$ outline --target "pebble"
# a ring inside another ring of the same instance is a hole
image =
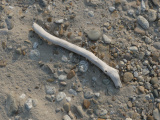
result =
[[[151,84],[149,82],[145,82],[144,86],[145,86],[146,89],[150,90],[151,88]]]
[[[126,84],[126,82],[130,82],[133,78],[133,74],[129,72],[125,72],[123,78],[123,80]]]
[[[36,49],[32,50],[31,50],[29,54],[30,59],[35,60],[39,60],[40,58],[40,52]]]
[[[18,111],[18,100],[17,100],[15,95],[14,92],[12,92],[7,95],[6,104],[6,109],[7,113],[9,116],[12,115],[16,114]]]
[[[71,107],[70,103],[66,102],[67,103],[64,103],[63,107],[66,112],[69,112],[71,108]]]
[[[95,29],[88,31],[88,33],[87,34],[89,39],[94,41],[99,40],[99,39],[101,36],[101,32],[99,30]]]
[[[150,99],[150,95],[148,94],[145,96],[146,100],[149,100]]]
[[[148,12],[148,20],[151,22],[155,21],[157,17],[157,12],[155,10],[151,9],[149,9]]]
[[[134,11],[135,10],[131,9],[127,11],[128,15],[133,16],[134,15]]]
[[[94,17],[94,12],[93,11],[89,11],[88,14],[90,17]]]
[[[107,44],[111,43],[111,40],[107,35],[103,34],[102,39],[103,37],[103,41]]]
[[[63,62],[68,62],[68,60],[67,56],[63,55],[62,54],[62,58],[61,58]]]
[[[141,0],[141,10],[144,11],[146,10],[146,8],[144,0]]]
[[[157,77],[153,77],[150,82],[151,82],[152,85],[158,84],[158,78]]]
[[[150,0],[155,4],[153,5],[159,6],[160,1],[158,0]]]
[[[29,110],[33,107],[32,103],[32,99],[30,98],[25,102],[25,106],[27,110]]]
[[[153,45],[156,49],[160,50],[160,42],[157,42],[153,43]]]
[[[139,82],[144,82],[144,80],[143,76],[138,76],[137,78]]]
[[[61,85],[66,86],[68,84],[65,82],[60,82]]]
[[[55,23],[60,24],[62,24],[64,21],[64,19],[60,19],[56,21],[55,22]]]
[[[95,96],[98,98],[100,95],[100,93],[95,93]]]
[[[49,102],[53,102],[54,98],[53,99],[51,95],[46,95],[45,97]]]
[[[138,86],[138,90],[142,93],[146,93],[144,91],[144,87],[142,86]]]
[[[66,96],[67,95],[63,92],[59,92],[56,96],[56,101],[58,102],[63,100]]]
[[[83,99],[83,105],[87,110],[89,108],[90,104],[91,104],[89,100],[85,99],[84,101]]]
[[[110,12],[114,12],[115,11],[115,7],[111,6],[110,5],[109,10]]]
[[[88,99],[92,98],[94,95],[94,93],[90,90],[89,90],[85,92],[84,95],[85,98]]]
[[[103,79],[102,82],[106,85],[108,85],[110,82],[110,80],[108,79]]]
[[[147,120],[154,120],[153,116],[149,115],[148,117],[147,115]]]
[[[14,21],[11,19],[6,19],[7,26],[8,30],[10,30],[14,28]]]
[[[38,100],[37,99],[33,99],[32,102],[33,107],[36,107],[38,102]]]
[[[138,72],[136,70],[134,73],[134,77],[138,78],[136,77],[138,77]]]
[[[19,116],[15,116],[14,120],[21,120],[21,117]]]
[[[160,97],[159,96],[157,89],[154,89],[153,92],[154,97],[156,98]]]
[[[151,39],[149,37],[145,36],[144,39],[145,43],[150,44],[151,43]]]
[[[38,47],[38,42],[34,42],[33,45],[33,49],[37,49]]]
[[[63,118],[63,120],[71,120],[71,119],[68,115],[64,115]]]
[[[4,67],[8,64],[7,63],[5,60],[0,60],[0,67]]]
[[[82,117],[83,118],[84,117],[84,113],[82,107],[83,106],[75,106],[77,111],[81,118]]]
[[[39,5],[42,7],[46,7],[47,5],[47,1],[45,0],[39,0]]]
[[[75,76],[75,72],[76,71],[72,70],[67,74],[67,79],[71,79],[72,78]]]
[[[129,49],[131,50],[129,51],[136,52],[138,51],[138,48],[135,46],[131,46]]]
[[[153,110],[153,116],[155,120],[160,120],[160,114],[158,109],[156,108],[157,109]]]
[[[149,74],[150,72],[147,67],[146,69],[142,69],[142,74],[145,75]]]
[[[137,21],[140,26],[144,29],[147,30],[149,27],[149,22],[142,16],[138,16]]]
[[[106,109],[100,108],[101,109],[97,109],[95,112],[96,115],[99,116],[103,116],[107,114],[108,113]]]
[[[71,89],[70,88],[68,92],[73,95],[76,96],[77,96],[77,92],[75,90]]]
[[[61,81],[63,81],[67,79],[67,76],[65,75],[62,75],[58,76],[58,79]]]
[[[88,68],[88,66],[89,66],[87,61],[86,61],[83,60],[79,62],[79,66],[78,67],[79,71],[85,73],[83,72],[87,72]]]
[[[127,104],[130,109],[132,106],[132,102],[130,101],[129,100]]]
[[[22,52],[21,48],[18,48],[15,50],[17,54],[21,55],[22,53]]]
[[[45,87],[46,91],[46,95],[47,94],[51,95],[56,93],[56,88],[55,87],[46,85]]]
[[[71,101],[71,97],[66,97],[66,101],[69,102]]]
[[[131,118],[127,118],[124,120],[133,120]]]

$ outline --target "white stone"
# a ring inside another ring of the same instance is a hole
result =
[[[59,101],[57,102],[64,100],[62,99],[66,98],[66,94],[63,92],[59,92],[56,97],[56,101]]]
[[[71,101],[71,97],[66,97],[66,101],[69,102]]]
[[[62,81],[66,80],[67,76],[65,75],[61,75],[57,77],[59,78],[58,79],[61,81]]]
[[[64,21],[64,19],[60,19],[56,21],[55,22],[55,23],[60,24],[62,24]]]
[[[27,110],[29,110],[33,107],[32,104],[32,99],[30,98],[25,102],[25,106]]]
[[[98,97],[100,96],[100,93],[95,93],[95,96]]]
[[[146,10],[146,8],[144,0],[141,0],[141,10],[144,11]]]
[[[65,62],[69,61],[68,60],[67,56],[63,55],[62,57],[62,61]]]
[[[131,118],[127,118],[124,120],[133,120]]]
[[[63,118],[63,120],[71,120],[71,119],[68,115],[64,115]]]
[[[107,35],[103,34],[102,39],[103,37],[103,41],[107,44],[111,43],[111,40]]]
[[[46,91],[46,94],[50,94],[51,95],[55,93],[56,92],[56,88],[53,86],[46,85],[45,87]]]
[[[115,11],[115,7],[111,6],[109,8],[110,13],[111,12]]]
[[[129,49],[131,50],[129,51],[137,52],[138,50],[139,49],[135,46],[131,46]]]
[[[25,99],[26,95],[24,93],[18,97],[22,98],[20,99]]]
[[[89,11],[88,14],[90,17],[94,17],[94,12],[93,11]]]

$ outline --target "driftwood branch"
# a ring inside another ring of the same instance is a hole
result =
[[[110,76],[110,77],[114,83],[116,88],[118,88],[122,87],[121,81],[120,79],[118,70],[115,69],[111,67],[104,62],[93,54],[93,53],[85,49],[68,42],[67,41],[56,37],[52,35],[45,31],[42,27],[35,23],[33,23],[33,29],[38,35],[47,40],[51,42],[56,45],[60,46],[71,51],[84,57],[94,64],[102,70],[106,75]]]

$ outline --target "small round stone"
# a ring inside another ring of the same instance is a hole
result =
[[[95,29],[91,30],[87,33],[89,39],[95,41],[99,39],[101,35],[101,32],[99,30]]]
[[[153,77],[150,82],[151,82],[152,85],[158,84],[158,78],[157,77]]]
[[[130,82],[133,78],[133,74],[129,72],[125,72],[127,73],[124,73],[123,80],[125,83],[128,82]]]
[[[149,9],[148,12],[148,20],[151,22],[155,21],[157,17],[157,12],[155,10],[151,9]]]

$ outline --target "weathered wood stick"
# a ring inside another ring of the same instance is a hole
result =
[[[42,27],[35,23],[33,23],[33,27],[32,25],[34,31],[40,36],[45,39],[51,42],[56,45],[58,45],[73,52],[78,54],[84,57],[94,64],[102,70],[106,75],[110,76],[110,77],[114,83],[116,88],[118,88],[122,87],[122,84],[120,79],[118,70],[111,67],[104,62],[93,54],[93,53],[85,49],[68,42],[67,41],[56,37],[52,35],[45,31]]]

